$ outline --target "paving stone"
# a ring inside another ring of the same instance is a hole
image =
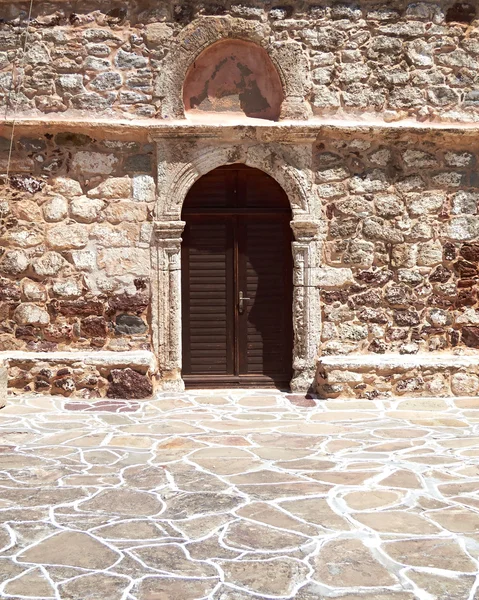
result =
[[[274,527],[297,532],[301,534],[312,536],[317,535],[317,528],[293,518],[291,516],[268,503],[256,502],[248,505],[237,510],[236,513],[239,516],[266,524]]]
[[[180,575],[188,577],[213,577],[218,576],[218,571],[206,562],[194,561],[188,558],[185,551],[181,546],[170,544],[164,544],[162,545],[154,545],[142,547],[138,547],[132,550],[133,554],[149,567],[173,575]]]
[[[109,540],[155,540],[157,541],[163,537],[169,539],[167,532],[163,529],[159,525],[148,520],[132,520],[130,521],[116,522],[112,524],[102,526],[93,530],[93,533],[98,537]]]
[[[296,548],[309,542],[308,538],[296,534],[278,530],[259,524],[241,520],[229,525],[226,530],[224,537],[226,543],[229,547],[241,549],[258,550],[285,550],[291,548]]]
[[[137,586],[138,591],[134,590],[137,600],[168,600],[174,598],[185,600],[195,600],[199,598],[207,597],[217,584],[217,580],[207,579],[196,579],[192,578],[183,580],[179,578],[157,577],[145,577]]]
[[[366,510],[380,507],[395,503],[402,498],[400,494],[396,492],[381,491],[375,490],[371,490],[366,492],[364,491],[353,492],[346,494],[343,498],[350,508],[357,510]]]
[[[377,531],[388,533],[414,534],[419,535],[429,535],[440,532],[440,529],[427,521],[418,515],[401,511],[386,511],[384,510],[371,513],[363,513],[354,515],[354,518],[365,525]]]
[[[178,529],[191,539],[202,538],[210,534],[215,531],[221,526],[233,520],[233,516],[226,514],[220,514],[218,515],[200,516],[189,519],[184,519],[175,521],[175,527]]]
[[[93,498],[84,502],[79,505],[80,510],[107,513],[114,513],[122,515],[141,516],[153,515],[159,513],[163,507],[162,503],[154,495],[133,490],[112,489],[101,492]]]
[[[232,496],[228,494],[210,493],[193,493],[189,494],[183,493],[166,501],[167,505],[166,511],[162,515],[163,518],[180,519],[197,515],[202,515],[208,512],[227,512],[235,508],[242,503],[242,498],[238,496]]]
[[[397,580],[373,556],[370,550],[364,546],[360,540],[353,539],[337,540],[326,543],[314,559],[314,577],[317,581],[333,587],[372,587],[393,585]]]
[[[432,574],[431,573],[409,570],[406,576],[413,581],[418,587],[432,595],[437,600],[469,600],[471,588],[474,583],[474,578],[465,576],[456,578],[450,578],[442,576],[436,573]]]
[[[419,539],[393,542],[386,542],[383,546],[384,550],[394,559],[404,564],[414,566],[434,568],[457,571],[462,571],[468,573],[475,572],[475,565],[455,541],[446,539],[436,539],[434,540],[423,540]]]
[[[416,475],[412,472],[404,470],[398,470],[393,473],[389,476],[385,478],[380,481],[380,485],[387,487],[395,487],[413,489],[421,488],[422,487],[420,482]]]
[[[59,590],[61,595],[62,600],[96,600],[102,598],[120,598],[128,586],[130,582],[129,578],[99,573],[94,573],[81,576],[77,578],[59,586]]]
[[[8,577],[7,585],[24,585],[25,597],[38,598],[27,586],[47,590],[53,597],[85,599],[119,598],[133,584],[125,599],[181,598],[235,600],[279,597],[300,600],[334,597],[351,600],[417,600],[413,592],[399,590],[410,579],[423,593],[442,600],[468,600],[476,566],[463,549],[479,544],[477,488],[479,449],[474,408],[447,401],[440,416],[423,410],[393,411],[390,399],[348,408],[338,401],[298,407],[280,393],[231,390],[213,395],[224,400],[220,405],[200,402],[212,393],[159,394],[134,406],[124,401],[69,401],[30,394],[17,396],[0,414],[0,505],[2,520],[13,531],[16,544],[3,555],[17,554],[19,563],[0,557],[0,572]],[[317,411],[328,412],[327,422],[307,422]],[[217,424],[234,420],[238,431],[224,432]],[[400,585],[396,579],[397,563],[379,558],[386,555],[403,565]],[[350,412],[368,414],[366,419],[345,420]],[[0,525],[0,544],[11,539]],[[7,595],[14,597],[15,588],[7,587]],[[226,573],[222,584],[217,567]],[[373,550],[364,537],[374,540]]]
[[[294,515],[311,523],[313,523],[329,529],[346,530],[350,530],[350,525],[345,519],[334,512],[324,498],[312,498],[310,499],[302,499],[285,501],[280,504],[281,507]]]
[[[405,592],[398,592],[390,590],[385,593],[377,593],[371,590],[366,593],[343,593],[338,597],[342,600],[416,600],[416,596],[414,594]],[[294,600],[322,600],[328,598],[323,595],[324,591],[324,587],[314,583],[309,583],[300,589],[296,595]]]
[[[225,573],[226,581],[257,594],[264,594],[278,596],[287,596],[291,594],[295,586],[305,578],[307,571],[307,567],[297,561],[286,558],[277,558],[279,559],[253,561],[243,560],[239,560],[235,562],[220,562],[221,567]]]
[[[21,575],[17,578],[7,583],[4,589],[5,594],[8,596],[20,596],[28,598],[39,598],[37,597],[51,598],[55,598],[55,590],[44,576],[40,569],[36,568]]]
[[[86,569],[106,569],[119,559],[119,554],[86,533],[65,531],[56,534],[22,552],[18,557],[18,561],[39,564],[52,564],[78,567]]]
[[[479,514],[473,511],[458,507],[451,507],[438,511],[431,511],[428,515],[431,519],[446,529],[453,532],[460,533],[479,533]]]

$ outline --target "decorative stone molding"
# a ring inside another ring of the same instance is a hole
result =
[[[317,199],[312,168],[312,146],[314,139],[303,131],[293,132],[288,136],[272,129],[256,128],[213,128],[176,130],[180,135],[172,135],[171,130],[165,130],[166,136],[157,131],[151,137],[157,142],[157,161],[158,177],[155,234],[156,245],[152,250],[153,282],[153,311],[154,346],[158,355],[161,386],[168,389],[182,389],[181,370],[181,307],[180,236],[184,226],[180,216],[184,200],[191,186],[204,174],[222,165],[240,163],[262,170],[274,178],[287,193],[291,206],[293,219],[291,224],[295,237],[292,247],[294,266],[293,318],[294,338],[293,359],[294,377],[291,384],[295,391],[308,391],[313,383],[320,330],[319,290],[316,285],[316,273],[319,266],[321,227],[319,203]]]
[[[167,221],[155,222],[153,227],[155,244],[151,247],[152,279],[152,311],[153,345],[159,361],[159,375],[164,389],[182,390],[184,386],[181,377],[181,240],[181,235],[186,224],[182,221]]]
[[[280,119],[307,119],[313,113],[305,98],[309,91],[309,68],[308,61],[301,44],[290,40],[283,42],[270,42],[270,28],[268,24],[228,16],[220,17],[203,16],[197,19],[182,30],[177,38],[168,40],[172,47],[166,58],[168,68],[159,70],[155,84],[155,96],[161,100],[161,117],[174,119],[185,117],[182,89],[188,69],[203,50],[215,43],[230,38],[234,38],[253,42],[265,49],[278,72],[283,87],[284,99],[281,109]]]
[[[312,220],[291,221],[295,239],[292,245],[294,272],[293,277],[294,288],[293,293],[293,324],[295,340],[293,362],[294,375],[291,385],[292,391],[308,391],[312,386],[316,365],[316,357],[320,340],[321,324],[321,314],[319,302],[319,291],[316,284],[316,274],[320,259],[318,239],[320,231],[320,222]]]

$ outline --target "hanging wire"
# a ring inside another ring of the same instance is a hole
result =
[[[18,105],[18,96],[19,90],[17,90],[14,96],[12,129],[10,143],[6,174],[6,178],[8,182],[13,145],[16,120]],[[33,4],[33,0],[30,0],[30,3],[25,36],[23,47],[23,53],[20,67],[22,71],[24,71],[26,47],[28,42],[29,33],[29,29],[31,21],[32,10]],[[10,100],[14,86],[14,70],[12,67],[12,83],[10,89],[9,100]],[[5,119],[7,118],[8,106],[8,102],[7,104],[5,114]]]

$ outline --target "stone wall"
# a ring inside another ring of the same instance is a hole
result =
[[[182,78],[177,86],[175,81],[197,57],[192,49],[203,38],[207,44],[227,36],[254,41],[272,52],[295,58],[290,70],[301,80],[292,86],[294,94],[303,96],[316,116],[327,115],[342,118],[352,115],[362,118],[374,116],[390,121],[410,118],[435,121],[477,121],[479,117],[479,92],[477,88],[477,71],[479,67],[479,31],[475,3],[449,0],[425,2],[376,2],[361,0],[356,2],[296,1],[277,6],[272,3],[255,0],[247,3],[227,2],[141,2],[104,6],[88,1],[73,9],[63,2],[34,3],[31,25],[26,33],[28,4],[2,2],[2,22],[0,26],[0,104],[12,115],[102,115],[134,119],[171,118],[171,95],[181,95]],[[215,31],[212,40],[208,38],[213,27]]]
[[[0,351],[24,350],[46,352],[93,349],[121,351],[150,349],[149,299],[151,212],[155,199],[155,188],[151,145],[132,141],[96,140],[86,135],[65,132],[27,137],[19,136],[15,141],[11,158],[9,175],[1,180],[0,294],[1,306]],[[5,151],[0,160],[4,165],[8,160],[9,139],[1,138],[0,145]]]
[[[421,143],[417,140],[389,142],[356,136],[352,139],[320,142],[316,149],[318,191],[328,225],[328,235],[324,247],[323,265],[319,279],[323,303],[322,354],[339,354],[361,352],[415,354],[419,352],[436,352],[460,345],[473,348],[479,347],[477,276],[479,224],[477,209],[479,198],[479,180],[477,176],[478,144],[442,148],[440,139]]]
[[[155,376],[169,389],[181,389],[180,237],[182,200],[193,182],[210,169],[236,161],[269,172],[286,189],[293,210],[295,389],[308,389],[319,361],[316,386],[321,395],[375,398],[377,394],[479,394],[479,304],[477,284],[479,253],[479,144],[474,139],[475,124],[479,119],[479,11],[473,2],[446,0],[423,2],[357,0],[356,4],[317,0],[278,5],[262,2],[138,2],[101,8],[94,0],[72,10],[65,2],[34,3],[31,23],[27,27],[29,4],[0,2],[4,14],[0,26],[0,105],[5,123],[0,135],[0,361],[9,353],[10,385],[16,388],[68,394],[133,397],[152,392]],[[277,72],[283,91],[279,122],[240,120],[237,126],[224,115],[200,119],[183,110],[183,85],[189,69],[208,47],[221,65],[221,39],[239,40],[263,48]],[[431,357],[439,357],[436,370]]]

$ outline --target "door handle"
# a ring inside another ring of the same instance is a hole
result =
[[[244,305],[244,301],[246,300],[250,300],[250,298],[244,296],[242,291],[240,291],[239,294],[238,306],[238,310],[239,314],[243,314],[245,306]]]

